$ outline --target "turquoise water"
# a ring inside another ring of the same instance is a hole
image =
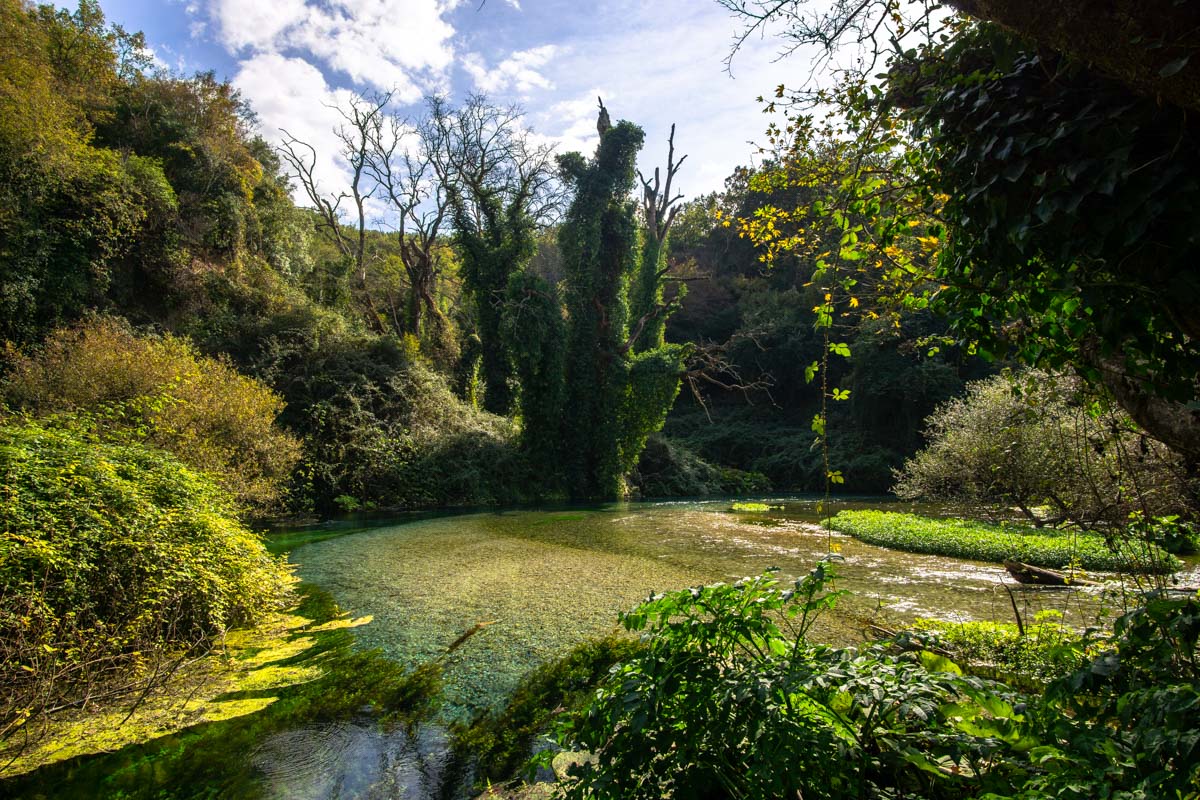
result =
[[[329,642],[326,678],[290,688],[264,711],[220,723],[198,726],[114,753],[79,758],[0,784],[0,796],[20,798],[206,798],[302,800],[416,800],[468,797],[469,773],[449,756],[446,724],[500,705],[526,672],[587,637],[615,629],[617,614],[653,593],[718,581],[730,581],[774,567],[786,578],[806,573],[821,558],[836,556],[840,587],[854,593],[816,629],[815,636],[838,645],[861,641],[866,622],[892,627],[914,617],[1012,620],[1014,603],[1026,619],[1045,607],[1061,611],[1075,624],[1086,624],[1099,605],[1087,592],[1019,589],[1011,597],[1001,584],[1005,571],[995,565],[881,549],[821,529],[816,498],[762,499],[776,508],[764,513],[731,513],[729,500],[620,504],[591,508],[479,512],[292,530],[273,536],[279,550],[288,550],[301,578],[328,593],[344,611],[374,620]],[[389,724],[363,707],[398,667],[440,661],[444,667],[446,701],[439,718]],[[879,508],[879,500],[834,503],[826,513],[846,508]],[[362,652],[377,647],[385,659]]]
[[[373,622],[357,630],[359,641],[407,664],[443,658],[447,677],[447,716],[458,720],[503,701],[525,673],[585,638],[615,629],[618,615],[652,593],[718,581],[730,581],[777,566],[785,577],[801,575],[833,550],[839,555],[840,587],[853,593],[816,634],[838,645],[861,640],[865,620],[890,626],[916,616],[962,619],[1013,619],[1012,602],[1000,582],[1007,574],[997,565],[899,552],[867,545],[820,528],[816,498],[769,498],[763,501],[779,508],[763,513],[731,513],[729,501],[615,504],[587,510],[505,511],[436,518],[379,527],[298,547],[290,553],[303,579],[322,586],[352,615],[373,615]],[[1078,622],[1096,604],[1077,592],[1022,590],[1015,597],[1023,616],[1052,607]],[[481,622],[485,625],[449,654],[446,649]],[[849,507],[880,507],[878,502],[838,503],[831,511]]]

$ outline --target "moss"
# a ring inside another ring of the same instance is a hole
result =
[[[503,711],[482,715],[470,725],[457,729],[455,748],[461,753],[472,753],[478,758],[479,775],[488,780],[507,780],[521,772],[531,757],[536,737],[547,730],[551,722],[559,713],[579,708],[614,665],[627,659],[642,648],[639,643],[625,636],[611,635],[582,643],[561,658],[539,667],[523,681]]]
[[[218,648],[180,668],[166,686],[130,710],[127,706],[88,708],[68,716],[59,714],[41,729],[39,738],[18,750],[15,742],[2,755],[5,765],[0,775],[0,795],[18,797],[88,798],[98,796],[163,800],[206,797],[245,798],[261,796],[260,776],[251,759],[256,750],[270,735],[303,726],[361,717],[365,709],[381,725],[411,724],[429,716],[440,694],[440,671],[429,666],[408,670],[373,652],[354,651],[351,630],[371,620],[343,615],[317,621],[294,610],[252,630],[230,633]],[[330,609],[332,603],[311,587],[300,587],[309,608]]]

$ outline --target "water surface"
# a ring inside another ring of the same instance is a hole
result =
[[[770,498],[763,501],[779,508],[763,513],[732,513],[729,500],[618,504],[589,509],[485,512],[389,525],[301,546],[290,553],[302,578],[328,590],[343,608],[356,615],[372,615],[375,621],[359,630],[359,641],[407,664],[442,657],[446,663],[448,715],[460,719],[502,701],[526,672],[588,636],[604,634],[616,627],[616,615],[653,593],[718,581],[730,581],[774,567],[786,578],[804,574],[830,552],[841,558],[839,587],[853,592],[815,633],[836,645],[859,641],[865,619],[889,625],[917,616],[957,619],[1013,619],[1013,601],[1001,583],[1008,576],[999,565],[887,550],[821,528],[817,498]],[[1027,617],[1044,608],[1058,609],[1078,623],[1091,603],[1077,592],[1020,590],[1014,595],[1018,610]],[[879,506],[879,501],[841,502],[829,510]],[[486,624],[451,653],[446,651],[463,633],[482,623]]]

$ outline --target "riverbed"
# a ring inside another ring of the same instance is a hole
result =
[[[450,726],[503,703],[525,674],[586,638],[616,630],[618,614],[654,593],[759,574],[771,568],[784,580],[807,574],[820,559],[835,562],[838,588],[851,592],[817,627],[813,637],[839,646],[861,642],[868,624],[893,627],[919,616],[958,620],[1032,618],[1040,611],[1053,609],[1080,628],[1094,622],[1102,604],[1095,592],[1013,588],[999,565],[899,552],[867,545],[821,527],[821,518],[846,508],[886,508],[934,515],[955,510],[885,502],[877,498],[840,500],[825,508],[818,497],[755,497],[767,510],[733,512],[731,499],[607,504],[602,506],[509,510],[351,520],[273,533],[269,538],[276,551],[287,551],[300,579],[315,586],[356,622],[333,655],[316,660],[348,674],[330,674],[325,685],[302,684],[262,699],[264,710],[211,726],[197,726],[107,754],[79,757],[40,770],[2,788],[27,798],[260,798],[296,800],[418,800],[469,797],[470,768],[449,757]],[[357,700],[335,700],[388,674],[398,664],[412,669],[431,662],[441,663],[445,702],[418,724],[386,724]]]

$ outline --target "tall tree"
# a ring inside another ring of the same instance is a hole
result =
[[[506,351],[502,329],[503,307],[510,279],[535,253],[537,230],[556,206],[552,147],[537,142],[522,126],[522,113],[516,107],[500,108],[477,94],[456,109],[437,96],[430,99],[427,137],[437,175],[445,191],[460,252],[463,284],[475,307],[480,343],[482,375],[485,388],[484,408],[497,414],[507,414],[513,409],[513,368]]]
[[[391,204],[396,214],[395,225],[399,255],[409,282],[409,295],[400,329],[417,336],[427,333],[432,340],[441,342],[447,334],[448,322],[438,306],[436,298],[437,283],[442,267],[443,229],[448,221],[449,209],[448,193],[444,184],[437,178],[434,161],[439,141],[437,128],[426,120],[414,126],[393,114],[375,117],[369,134],[370,144],[368,168],[381,193]]]
[[[571,496],[578,499],[606,499],[622,495],[625,476],[635,464],[649,434],[660,428],[678,392],[688,349],[670,344],[638,353],[633,349],[644,325],[631,332],[627,301],[638,272],[636,205],[628,199],[634,185],[636,156],[645,137],[641,129],[625,120],[603,131],[595,157],[589,160],[575,152],[559,158],[560,170],[576,194],[558,235],[566,274],[566,307],[569,323],[565,369],[565,399],[560,458]]]
[[[296,179],[317,213],[318,231],[334,246],[351,268],[359,302],[363,305],[369,323],[378,331],[384,327],[368,284],[366,204],[379,188],[371,179],[373,148],[372,135],[391,100],[392,92],[365,97],[355,95],[343,106],[337,109],[344,121],[334,130],[341,146],[339,154],[349,169],[350,187],[329,191],[321,186],[317,174],[318,154],[314,146],[295,137],[286,130],[278,153],[291,169],[290,176]],[[351,223],[348,230],[343,221],[344,207],[348,200]]]
[[[675,203],[682,198],[682,194],[672,195],[673,179],[688,156],[683,156],[676,162],[674,141],[675,125],[672,124],[668,142],[668,152],[665,182],[658,166],[654,171],[652,180],[637,172],[643,188],[643,195],[641,208],[643,225],[639,272],[633,288],[631,303],[632,326],[635,334],[635,351],[641,352],[659,347],[663,344],[669,306],[663,302],[665,285],[669,270],[666,258],[668,236],[678,210]],[[683,283],[677,286],[676,302],[682,299]]]

